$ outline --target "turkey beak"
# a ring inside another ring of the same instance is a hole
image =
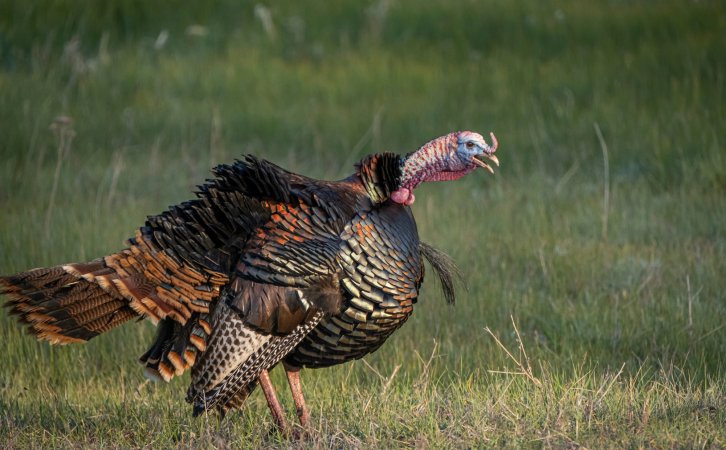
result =
[[[499,167],[499,162],[498,158],[494,154],[498,147],[498,141],[496,137],[493,132],[490,132],[490,136],[492,141],[492,145],[481,155],[474,156],[472,160],[475,164],[485,169],[493,174],[494,172],[491,166],[476,156],[480,156],[488,159],[498,167]]]
[[[485,169],[491,173],[493,174],[494,172],[493,168],[489,165],[475,156],[472,158],[472,162],[477,165]],[[495,164],[498,166],[498,160]]]
[[[474,156],[471,160],[478,166],[489,171],[489,173],[495,173],[491,166],[480,159],[476,156],[481,156],[485,158],[494,163],[499,168],[499,159],[494,154],[499,146],[499,142],[493,132],[489,132],[489,135],[492,139],[492,145],[480,155]]]

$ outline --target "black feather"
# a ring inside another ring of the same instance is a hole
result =
[[[424,242],[420,242],[419,247],[421,253],[429,263],[441,281],[441,287],[447,303],[451,304],[455,304],[455,282],[457,281],[464,285],[462,273],[452,258],[447,254]]]

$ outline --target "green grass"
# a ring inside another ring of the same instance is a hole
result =
[[[187,198],[214,165],[251,152],[307,175],[331,179],[345,177],[363,154],[384,150],[408,152],[431,138],[455,129],[494,130],[499,138],[501,167],[494,177],[480,172],[455,182],[420,187],[414,209],[422,238],[449,252],[464,270],[468,289],[460,291],[456,307],[446,307],[433,279],[427,280],[413,318],[375,354],[346,366],[302,372],[313,421],[309,447],[726,447],[726,58],[726,9],[721,2],[576,1],[398,2],[277,2],[270,10],[276,31],[268,34],[254,14],[256,4],[114,1],[2,2],[0,17],[0,273],[97,257],[120,248],[146,216]],[[129,324],[83,346],[53,347],[33,341],[2,311],[0,323],[0,441],[8,447],[285,447],[294,445],[275,433],[261,393],[253,395],[244,411],[219,422],[214,416],[193,419],[184,398],[187,377],[167,385],[146,384],[136,360],[154,335],[151,324]],[[73,138],[64,148],[50,125],[58,115],[72,117]],[[272,374],[292,418],[292,403],[279,370]]]

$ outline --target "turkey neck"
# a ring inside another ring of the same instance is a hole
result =
[[[403,156],[392,153],[373,154],[366,157],[358,164],[356,174],[372,201],[377,204],[383,203],[390,198],[392,193],[400,189],[411,191],[421,183],[427,181],[442,181],[458,179],[473,170],[474,166],[470,169],[456,172],[449,171],[450,155],[455,154],[457,146],[457,133],[451,133],[430,141],[415,151]]]
[[[432,140],[422,146],[417,150],[409,154],[402,158],[401,176],[399,186],[401,188],[405,188],[411,191],[424,181],[441,181],[450,180],[458,178],[465,174],[455,175],[447,173],[447,162],[450,155],[455,153],[457,145],[457,133],[453,132],[441,137]]]

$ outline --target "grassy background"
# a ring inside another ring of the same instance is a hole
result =
[[[6,0],[0,6],[0,273],[97,257],[119,248],[146,216],[187,198],[213,165],[252,152],[298,172],[327,179],[343,178],[362,155],[381,150],[408,152],[429,139],[455,129],[494,130],[501,142],[497,175],[479,173],[455,182],[420,187],[414,209],[422,238],[449,252],[464,270],[468,286],[453,309],[445,305],[433,279],[428,280],[413,318],[378,352],[362,361],[303,374],[313,424],[310,447],[540,447],[726,447],[726,92],[726,8],[719,1],[484,1],[277,2],[269,9],[245,2],[35,1]],[[187,378],[166,385],[146,384],[136,360],[155,332],[150,324],[127,325],[86,345],[58,348],[33,341],[2,311],[0,323],[0,441],[11,447],[239,447],[291,445],[274,432],[262,395],[254,394],[244,411],[219,423],[215,417],[193,419],[184,398]],[[290,412],[291,401],[280,372],[272,375]]]

